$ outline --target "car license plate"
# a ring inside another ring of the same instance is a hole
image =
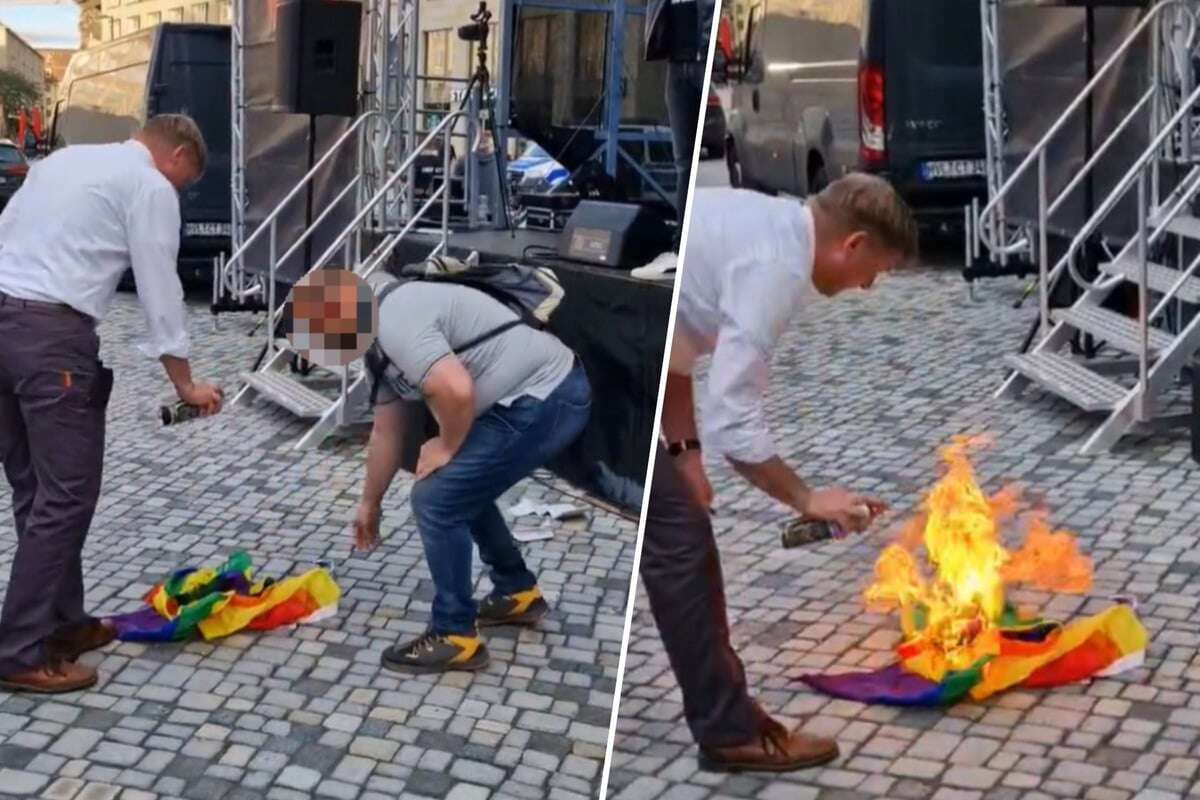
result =
[[[198,223],[186,223],[184,231],[186,236],[231,236],[231,223],[200,222]]]
[[[965,159],[961,160],[932,161],[922,163],[920,171],[922,180],[927,181],[947,180],[974,177],[981,177],[986,175],[986,162],[981,159]]]

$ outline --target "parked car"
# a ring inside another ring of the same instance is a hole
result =
[[[701,146],[707,158],[721,158],[725,155],[727,131],[725,115],[718,95],[715,90],[710,87],[701,141]]]
[[[29,164],[25,156],[14,142],[8,139],[1,139],[0,144],[0,209],[3,209],[24,181],[29,169]]]
[[[749,0],[746,31],[731,70],[732,103],[728,113],[727,161],[732,185],[803,195],[818,191],[830,180],[854,169],[885,175],[915,208],[920,219],[961,222],[963,206],[974,196],[986,196],[984,123],[982,109],[980,5],[962,0],[911,0],[902,4],[885,0],[847,0],[834,4],[819,0]]]
[[[507,171],[510,188],[510,196],[515,198],[522,193],[548,193],[556,190],[568,183],[570,178],[570,172],[553,158],[542,146],[530,142],[520,156],[507,164]]]

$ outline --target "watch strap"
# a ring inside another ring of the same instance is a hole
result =
[[[701,443],[695,439],[688,439],[680,441],[672,442],[668,443],[668,453],[673,457],[677,456],[686,451],[692,450],[699,451],[701,448]]]

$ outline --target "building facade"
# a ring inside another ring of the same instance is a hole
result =
[[[444,110],[452,104],[456,105],[466,81],[474,73],[476,62],[476,44],[460,40],[457,35],[458,28],[471,23],[470,16],[478,10],[478,0],[423,0],[419,9],[420,45],[419,60],[421,74],[431,79],[422,82],[420,95],[423,108],[434,110]],[[488,42],[488,66],[494,85],[498,77],[501,43],[497,34],[502,28],[503,2],[489,2],[489,9],[493,15]],[[438,81],[439,76],[453,80]]]
[[[80,26],[81,46],[86,48],[97,43],[110,41],[165,22],[228,24],[231,17],[231,3],[227,0],[80,0]]]
[[[43,55],[7,26],[0,25],[0,68],[23,77],[35,87],[40,97],[45,95],[45,69]]]
[[[78,51],[71,49],[42,48],[40,52],[44,61],[45,101],[46,112],[52,112],[57,101],[58,89],[72,55]]]

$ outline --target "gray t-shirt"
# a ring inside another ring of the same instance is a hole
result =
[[[457,348],[517,317],[515,313],[493,298],[471,287],[420,281],[406,282],[387,295],[379,309],[379,343],[390,362],[376,402],[387,402],[400,397],[409,400],[423,399],[420,388],[433,364],[454,352],[468,371],[475,384],[475,411],[477,417],[498,403],[504,406],[525,395],[544,400],[565,378],[574,366],[574,353],[551,334],[520,324],[466,351],[456,354]]]

